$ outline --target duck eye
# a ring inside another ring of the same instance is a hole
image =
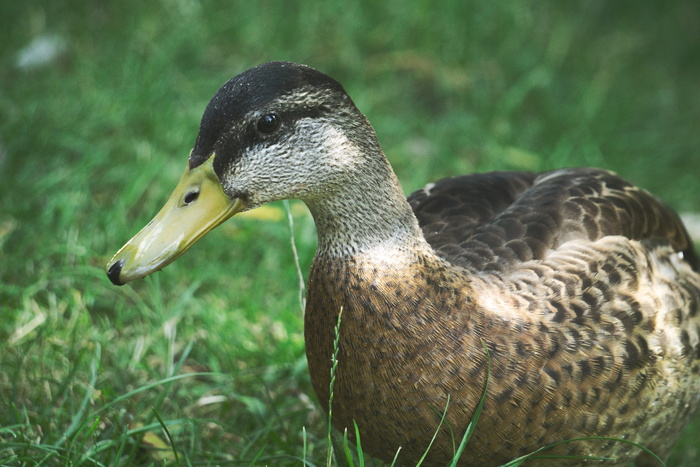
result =
[[[259,132],[266,133],[271,133],[276,130],[279,126],[280,122],[278,116],[274,114],[266,114],[259,119],[257,124],[257,128]]]

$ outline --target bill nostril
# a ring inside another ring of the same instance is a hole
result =
[[[185,205],[190,204],[198,199],[199,194],[199,190],[194,190],[189,192],[184,196],[183,201]]]
[[[114,285],[124,285],[124,283],[120,281],[120,274],[124,264],[124,260],[122,259],[116,262],[110,266],[107,272],[107,276]]]

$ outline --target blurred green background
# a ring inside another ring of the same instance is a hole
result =
[[[306,374],[298,281],[283,204],[228,221],[161,274],[119,289],[109,284],[102,269],[112,254],[156,213],[180,177],[209,97],[229,78],[250,67],[269,60],[289,60],[311,65],[339,80],[371,122],[407,193],[437,177],[486,170],[543,170],[564,166],[598,166],[611,169],[662,197],[682,213],[700,213],[700,4],[696,1],[577,2],[361,1],[338,2],[185,0],[33,1],[0,3],[0,455],[1,463],[20,465],[24,463],[126,465],[175,462],[159,418],[170,431],[180,463],[299,465],[299,457],[321,465],[326,457],[324,416],[315,399]],[[313,225],[303,205],[291,203],[302,272],[307,273],[316,243]],[[686,431],[670,465],[700,464],[700,421]]]

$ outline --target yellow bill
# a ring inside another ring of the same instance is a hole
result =
[[[165,205],[152,221],[117,252],[107,265],[107,276],[116,285],[122,285],[130,281],[141,278],[161,269],[179,257],[203,236],[220,224],[245,208],[242,200],[229,198],[224,192],[213,168],[214,154],[205,163],[191,170],[187,168],[176,188]]]

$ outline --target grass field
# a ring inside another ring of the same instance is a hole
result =
[[[611,169],[655,193],[682,212],[700,213],[700,8],[695,1],[586,2],[450,1],[355,1],[343,2],[179,0],[100,2],[35,0],[0,3],[0,388],[0,463],[11,465],[266,465],[326,465],[325,414],[315,399],[306,370],[298,281],[283,204],[229,220],[162,273],[120,289],[109,284],[102,269],[113,253],[157,212],[181,175],[206,103],[224,81],[257,63],[281,59],[309,64],[340,80],[371,121],[407,193],[446,175],[499,169],[540,170],[564,166],[598,166]],[[291,202],[302,272],[308,272],[315,245],[314,226],[303,205]],[[669,465],[692,466],[700,464],[700,417],[686,431]]]

